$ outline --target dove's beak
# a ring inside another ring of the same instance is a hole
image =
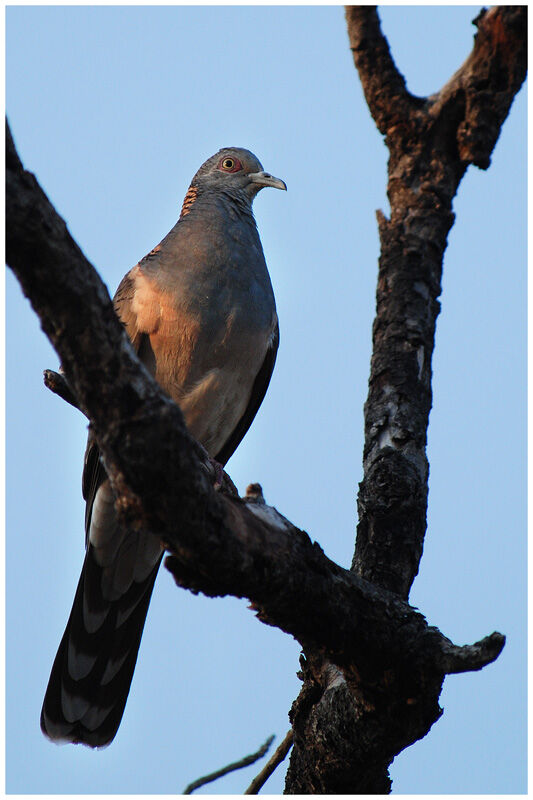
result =
[[[283,190],[287,190],[287,186],[283,180],[277,178],[266,172],[262,171],[263,172],[252,173],[248,175],[249,181],[260,187],[271,187]]]

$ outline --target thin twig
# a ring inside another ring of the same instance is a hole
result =
[[[276,768],[285,758],[293,742],[293,732],[292,727],[287,733],[283,741],[278,747],[270,759],[258,775],[253,780],[250,785],[243,794],[257,794],[261,788]]]
[[[270,747],[275,737],[274,735],[271,735],[256,753],[249,755],[234,763],[228,765],[208,775],[199,778],[188,785],[183,792],[183,794],[190,794],[201,786],[213,781],[231,772],[254,763],[264,755]]]

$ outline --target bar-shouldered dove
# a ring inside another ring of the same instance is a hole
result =
[[[163,240],[124,277],[114,297],[114,306],[142,362],[181,408],[189,431],[204,447],[211,458],[224,466],[242,440],[261,404],[270,380],[278,348],[279,332],[274,296],[252,210],[252,201],[262,187],[287,188],[284,182],[265,172],[257,158],[245,148],[224,148],[206,161],[196,173],[186,195],[178,222]],[[55,741],[81,743],[97,748],[109,744],[118,730],[129,691],[152,590],[162,556],[161,544],[153,534],[129,532],[118,525],[114,505],[115,499],[100,458],[97,443],[89,433],[83,476],[83,494],[86,501],[86,555],[71,613],[53,665],[41,713],[41,727],[46,736]]]

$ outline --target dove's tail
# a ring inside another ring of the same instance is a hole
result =
[[[115,554],[114,563],[98,564],[98,549],[89,544],[70,616],[53,665],[41,712],[41,729],[49,739],[59,742],[81,743],[94,747],[105,746],[112,741],[120,725],[131,683],[151,595],[162,555],[161,551],[141,535],[125,537]],[[139,574],[128,570],[128,561],[136,560],[131,549],[137,551],[143,546],[151,555],[151,565],[144,561],[144,570]],[[129,540],[129,552],[123,552]]]

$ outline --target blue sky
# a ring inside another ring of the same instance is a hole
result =
[[[319,542],[329,557],[348,567],[354,548],[357,485],[362,476],[363,406],[367,389],[378,252],[375,209],[386,209],[386,148],[370,117],[352,61],[341,7],[8,7],[6,107],[21,159],[37,178],[113,294],[122,276],[165,235],[177,218],[188,183],[200,164],[223,145],[245,146],[255,152],[267,170],[287,181],[288,193],[262,191],[254,208],[277,300],[282,338],[276,368],[264,405],[227,469],[242,493],[249,482],[260,481],[268,501]],[[243,600],[196,597],[177,589],[164,569],[158,577],[125,716],[115,742],[103,751],[50,744],[39,732],[39,712],[53,658],[68,616],[83,558],[82,462],[86,435],[85,418],[43,388],[42,369],[57,367],[57,358],[9,271],[6,292],[7,341],[6,762],[8,793],[178,793],[195,778],[255,750],[273,732],[281,741],[288,727],[287,713],[299,690],[297,642],[257,621]],[[396,793],[520,793],[526,789],[526,94],[524,87],[511,109],[487,173],[469,168],[453,207],[458,219],[448,238],[434,362],[434,401],[429,430],[430,488],[427,538],[411,601],[455,643],[470,643],[497,629],[509,637],[501,658],[483,672],[447,678],[441,698],[444,715],[427,737],[397,757],[391,771]],[[379,11],[396,61],[414,94],[438,91],[470,52],[478,6],[387,7]],[[241,793],[260,767],[252,766],[205,788],[204,793]],[[281,793],[285,769],[280,767],[264,788],[267,793]]]

